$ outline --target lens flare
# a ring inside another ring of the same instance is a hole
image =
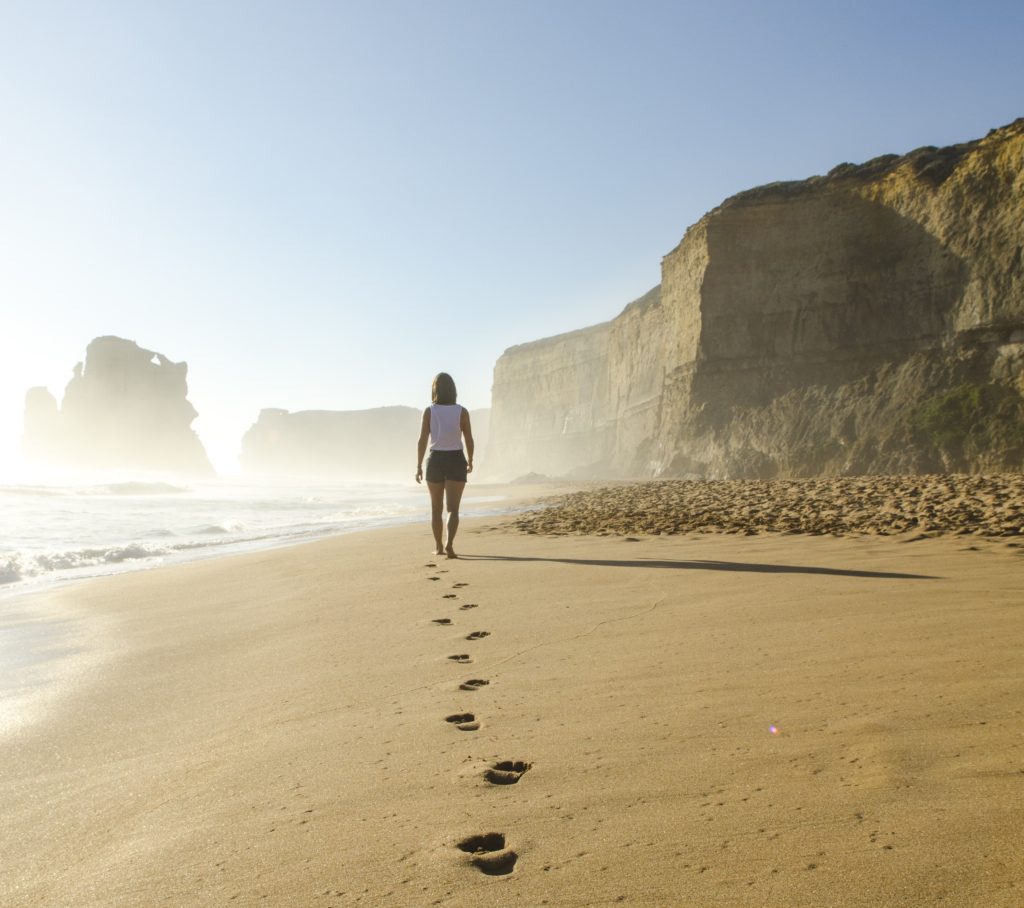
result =
[[[770,734],[774,735],[778,735],[780,732],[779,728],[774,725],[770,725],[768,731],[769,729]]]

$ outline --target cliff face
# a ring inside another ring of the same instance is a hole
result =
[[[662,263],[662,284],[606,325],[514,348],[503,354],[494,371],[492,469],[505,476],[529,471],[617,476],[765,477],[943,470],[1021,469],[1024,459],[1024,119],[973,143],[880,158],[861,166],[841,165],[824,177],[763,187],[733,197],[701,219]],[[558,421],[579,412],[588,414],[569,442]]]
[[[261,409],[257,422],[243,436],[240,463],[247,475],[363,479],[393,479],[414,473],[415,442],[419,432],[421,411],[410,407],[387,407],[360,411],[307,411],[291,412],[279,409]]]
[[[243,438],[241,461],[244,471],[252,475],[380,480],[393,482],[410,480],[415,472],[415,455],[423,411],[415,408],[396,406],[356,411],[309,411],[291,412],[280,409],[264,409]],[[489,410],[471,412],[475,441],[478,449],[485,443]]]
[[[600,460],[610,446],[608,363],[608,337],[611,324],[604,324],[545,340],[512,348],[501,357],[495,367],[494,388],[503,392],[492,397],[491,437],[500,440],[500,449],[490,447],[487,462],[488,472],[507,471],[512,464],[533,464],[542,451],[545,472],[565,473],[581,466],[600,469]]]
[[[84,363],[77,363],[60,407],[46,388],[31,388],[26,395],[23,451],[30,460],[73,469],[132,469],[203,476],[214,473],[202,445],[191,426],[197,414],[187,398],[187,363],[173,363],[161,354],[139,347],[135,342],[111,336],[97,338],[88,345]]]

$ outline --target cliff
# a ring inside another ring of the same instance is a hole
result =
[[[507,478],[524,472],[609,476],[795,477],[846,473],[1011,470],[1024,468],[1024,119],[976,141],[836,167],[826,176],[764,186],[732,197],[703,217],[662,261],[662,283],[609,323],[509,349],[498,361],[494,375],[490,470]]]
[[[204,449],[191,425],[198,414],[187,399],[187,363],[173,363],[163,355],[139,347],[135,342],[107,335],[93,340],[87,347],[85,362],[77,363],[60,407],[46,388],[31,388],[26,395],[23,452],[30,460],[63,468],[90,470],[127,469],[201,476],[214,474]]]
[[[416,442],[420,432],[422,409],[398,406],[354,411],[307,411],[291,412],[280,409],[262,409],[257,421],[243,436],[241,462],[245,472],[250,475],[382,480],[394,482],[411,480],[415,472]],[[485,441],[488,410],[471,412],[477,448]]]

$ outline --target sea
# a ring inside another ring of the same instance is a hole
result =
[[[424,486],[363,482],[254,482],[231,478],[199,482],[138,480],[65,484],[0,484],[0,599],[57,583],[265,548],[291,545],[361,529],[429,520],[429,502]],[[501,513],[501,497],[465,499],[476,513]]]
[[[429,539],[429,500],[425,487],[407,483],[281,481],[260,483],[230,478],[198,482],[110,477],[91,481],[0,484],[0,738],[45,714],[46,697],[60,688],[90,653],[90,644],[82,642],[92,625],[88,618],[53,609],[46,596],[35,595],[71,581],[256,550],[293,545],[359,530],[422,521],[425,540]],[[503,496],[475,496],[464,498],[464,511],[478,516],[502,514],[515,510]]]

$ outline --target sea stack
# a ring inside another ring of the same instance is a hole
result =
[[[198,414],[187,398],[187,363],[170,361],[164,355],[140,347],[133,341],[106,335],[89,343],[84,362],[77,363],[60,407],[46,388],[31,388],[26,395],[23,452],[29,460],[66,469],[91,470],[127,469],[194,476],[211,476],[214,472],[202,444],[191,426]]]

